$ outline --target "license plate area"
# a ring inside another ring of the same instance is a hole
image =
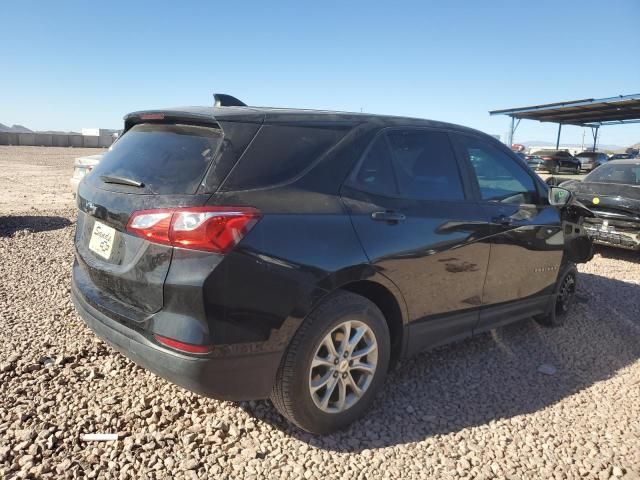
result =
[[[116,234],[116,230],[98,221],[95,221],[89,243],[89,250],[90,250],[99,256],[107,260],[111,257],[111,255]]]

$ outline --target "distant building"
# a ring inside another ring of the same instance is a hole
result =
[[[115,133],[119,133],[119,130],[110,129],[92,128],[82,128],[81,133],[82,135],[87,136],[112,136],[114,132]]]
[[[538,151],[549,151],[556,150],[555,146],[546,145],[542,146],[531,145],[527,149],[529,154]],[[583,149],[579,147],[571,146],[566,146],[560,145],[558,150],[565,150],[574,155],[583,151]]]

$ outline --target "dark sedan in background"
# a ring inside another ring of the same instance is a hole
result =
[[[609,158],[607,154],[603,152],[589,151],[584,151],[576,155],[576,158],[580,161],[581,169],[586,171],[590,171],[596,168],[609,161]]]
[[[567,151],[561,150],[543,150],[534,152],[527,159],[527,163],[533,170],[546,170],[553,174],[564,172],[577,174],[580,173],[581,167],[581,162]]]
[[[613,160],[632,159],[637,158],[637,156],[632,153],[619,153],[612,155],[609,159],[609,160]]]
[[[573,192],[579,201],[591,210],[595,217],[585,219],[584,228],[592,237],[595,242],[612,246],[636,250],[640,250],[640,159],[610,161],[589,174],[583,181],[570,180],[561,184],[565,188]]]

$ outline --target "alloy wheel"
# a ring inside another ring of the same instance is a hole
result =
[[[333,414],[342,412],[350,408],[360,400],[371,384],[375,374],[378,363],[378,344],[372,329],[363,322],[352,320],[341,323],[333,328],[322,340],[316,350],[312,360],[309,375],[309,388],[311,396],[316,406],[324,412]]]

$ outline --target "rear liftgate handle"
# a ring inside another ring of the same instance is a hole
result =
[[[398,212],[388,210],[386,211],[380,211],[371,213],[371,218],[376,221],[383,221],[392,224],[396,224],[401,221],[404,221],[407,217],[403,214]]]

